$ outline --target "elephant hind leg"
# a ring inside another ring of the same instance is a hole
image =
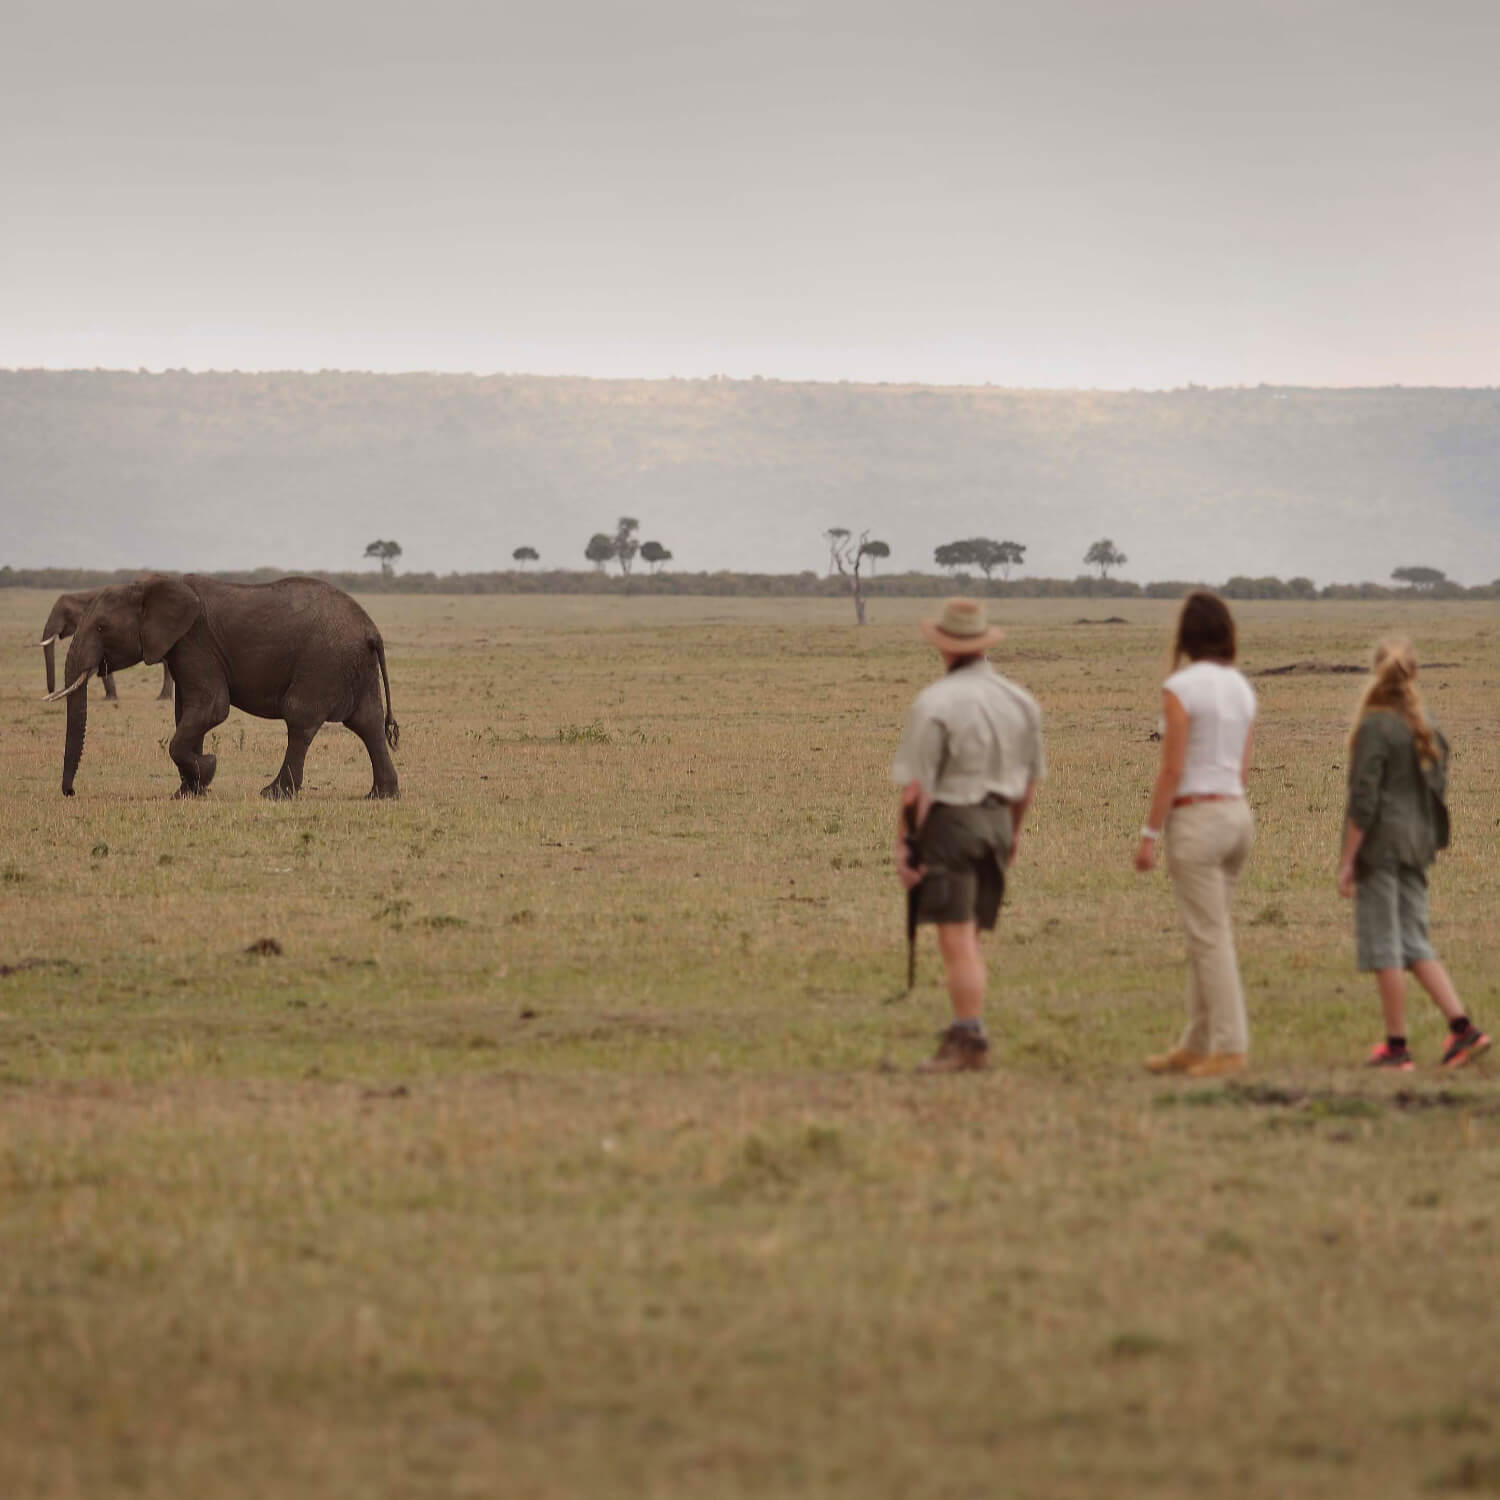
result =
[[[158,697],[158,701],[172,701],[174,694],[174,688],[170,670],[164,662],[162,685]]]
[[[293,799],[299,792],[303,783],[305,756],[312,741],[321,727],[321,722],[295,723],[289,721],[287,725],[287,747],[282,765],[276,777],[260,793],[269,800]]]
[[[387,743],[385,715],[377,680],[373,685],[374,691],[365,693],[353,715],[344,721],[345,725],[362,740],[370,757],[373,775],[373,786],[368,796],[373,799],[395,798],[399,796],[399,782]]]

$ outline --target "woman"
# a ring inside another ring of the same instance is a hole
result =
[[[1227,605],[1211,592],[1195,591],[1186,598],[1178,622],[1172,673],[1164,683],[1162,756],[1148,815],[1135,855],[1135,868],[1143,873],[1153,870],[1162,833],[1167,835],[1167,864],[1187,940],[1189,968],[1188,1024],[1176,1047],[1146,1060],[1149,1071],[1211,1078],[1237,1073],[1246,1066],[1249,1033],[1230,917],[1234,888],[1253,841],[1253,820],[1245,795],[1256,706],[1253,688],[1235,666],[1237,633]]]
[[[1450,1037],[1441,1065],[1450,1069],[1462,1066],[1490,1048],[1490,1038],[1471,1023],[1428,939],[1428,868],[1448,841],[1448,817],[1445,802],[1448,744],[1427,716],[1416,685],[1417,663],[1409,641],[1392,639],[1376,648],[1372,673],[1361,698],[1351,730],[1345,832],[1338,881],[1340,895],[1354,898],[1358,968],[1376,975],[1387,1039],[1372,1050],[1369,1065],[1408,1071],[1415,1066],[1405,1038],[1405,973],[1409,969],[1449,1022]]]

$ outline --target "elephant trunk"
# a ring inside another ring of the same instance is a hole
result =
[[[67,699],[67,719],[62,791],[65,796],[74,796],[74,781],[81,759],[87,724],[87,682],[98,666],[98,661],[88,659],[91,655],[98,658],[97,644],[87,636],[75,636],[65,664],[65,676],[68,682]]]
[[[70,694],[67,703],[67,724],[62,786],[63,795],[70,797],[74,795],[74,781],[81,759],[87,720],[87,690]]]
[[[50,636],[43,643],[47,691],[49,695],[55,691],[55,648],[56,636]]]

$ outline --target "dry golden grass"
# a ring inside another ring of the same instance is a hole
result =
[[[313,744],[302,800],[273,807],[255,795],[280,762],[281,726],[234,715],[218,733],[219,778],[203,803],[178,804],[150,674],[126,673],[117,710],[95,698],[77,799],[60,797],[62,710],[40,704],[40,654],[24,648],[50,600],[0,592],[0,785],[0,1201],[0,1495],[50,1497],[768,1495],[1360,1495],[1500,1489],[1500,1377],[1491,1346],[1500,1108],[1494,1070],[1371,1078],[1357,1064],[1380,1027],[1371,986],[1353,972],[1348,911],[1331,889],[1352,677],[1297,675],[1260,679],[1258,846],[1238,908],[1257,1064],[1247,1087],[1163,1085],[1137,1067],[1178,1025],[1183,958],[1166,881],[1127,869],[1154,765],[1153,727],[1171,606],[1077,600],[1012,607],[999,662],[1042,700],[1052,763],[991,960],[995,1072],[951,1081],[911,1076],[944,1013],[929,937],[917,995],[902,999],[901,903],[887,864],[893,809],[885,771],[906,703],[935,667],[911,629],[922,605],[879,601],[864,633],[826,602],[378,598],[402,732],[400,804],[368,805],[365,752],[337,727]],[[1435,933],[1476,1016],[1500,1024],[1494,894],[1500,778],[1492,730],[1497,612],[1488,605],[1243,607],[1245,666],[1361,661],[1376,634],[1401,627],[1419,641],[1430,701],[1455,745],[1455,845],[1434,878]],[[1413,999],[1413,1041],[1430,1065],[1442,1041],[1436,1014]],[[1127,625],[1074,625],[1116,611]]]

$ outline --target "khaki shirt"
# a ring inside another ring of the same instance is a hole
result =
[[[930,800],[951,805],[975,805],[994,792],[1014,803],[1022,800],[1030,783],[1042,781],[1046,773],[1040,710],[1033,696],[995,671],[984,658],[952,670],[922,691],[913,703],[890,774],[899,786],[918,780]]]

